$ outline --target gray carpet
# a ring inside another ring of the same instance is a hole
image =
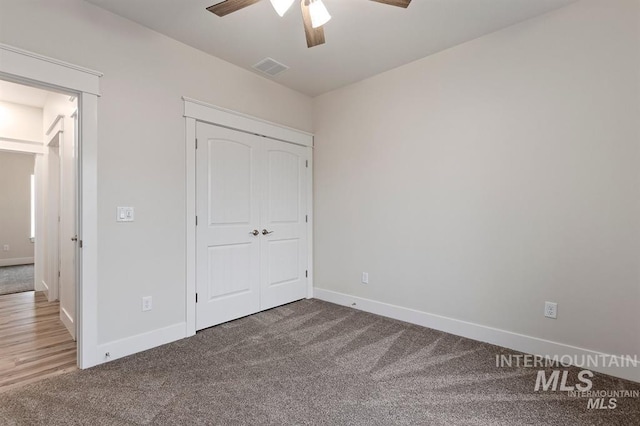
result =
[[[20,292],[33,291],[34,289],[34,264],[28,265],[6,266],[0,268],[0,295],[16,293]]]
[[[619,398],[616,410],[587,410],[585,399],[571,398],[565,394],[533,391],[537,370],[529,368],[496,368],[495,354],[513,352],[490,345],[315,300],[304,300],[203,331],[193,337],[91,369],[71,373],[1,394],[0,399],[0,424],[5,425],[215,425],[291,425],[619,425],[640,425],[640,400]],[[640,385],[596,374],[593,389],[640,389]]]

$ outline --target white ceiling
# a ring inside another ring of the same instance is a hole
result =
[[[50,92],[32,87],[1,80],[0,81],[0,101],[9,102],[39,108],[43,108],[46,102],[47,97]]]
[[[222,59],[255,72],[251,66],[268,56],[289,66],[288,70],[272,79],[312,97],[413,61],[566,5],[577,0],[413,0],[407,10],[366,0],[323,0],[333,18],[325,27],[326,44],[307,49],[305,39],[300,8],[296,2],[282,19],[277,15],[269,1],[265,0],[221,18],[204,9],[221,1],[214,0],[86,0],[92,3]]]

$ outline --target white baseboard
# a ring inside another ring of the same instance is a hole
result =
[[[99,345],[97,354],[98,358],[92,365],[100,364],[160,346],[186,337],[186,323],[183,322],[148,332],[111,342]]]
[[[29,264],[33,264],[34,262],[34,257],[25,257],[23,258],[22,258],[0,259],[0,267],[7,266],[13,266]]]
[[[640,382],[640,367],[626,366],[624,361],[619,355],[612,355],[525,335],[420,311],[323,289],[315,288],[314,293],[315,298],[340,305],[351,307],[360,310],[460,336],[529,354],[551,357],[560,357],[568,355],[580,359],[590,356],[606,357],[605,366],[596,368],[591,365],[588,369],[613,376],[633,381]],[[609,366],[611,356],[622,367]],[[640,354],[627,354],[631,356]]]
[[[72,317],[67,310],[61,307],[60,308],[60,318],[62,322],[65,326],[71,335],[74,341],[76,340],[75,325],[74,321]]]

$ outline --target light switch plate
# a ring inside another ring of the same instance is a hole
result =
[[[133,222],[134,220],[134,208],[132,207],[117,207],[117,219],[116,217],[117,222]]]

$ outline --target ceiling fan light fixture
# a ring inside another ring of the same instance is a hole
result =
[[[328,22],[331,18],[329,13],[322,0],[310,0],[309,5],[309,13],[311,17],[312,27],[317,28],[322,26]]]
[[[293,4],[294,0],[270,0],[273,7],[280,17],[283,17],[286,12],[288,11],[292,4]]]

